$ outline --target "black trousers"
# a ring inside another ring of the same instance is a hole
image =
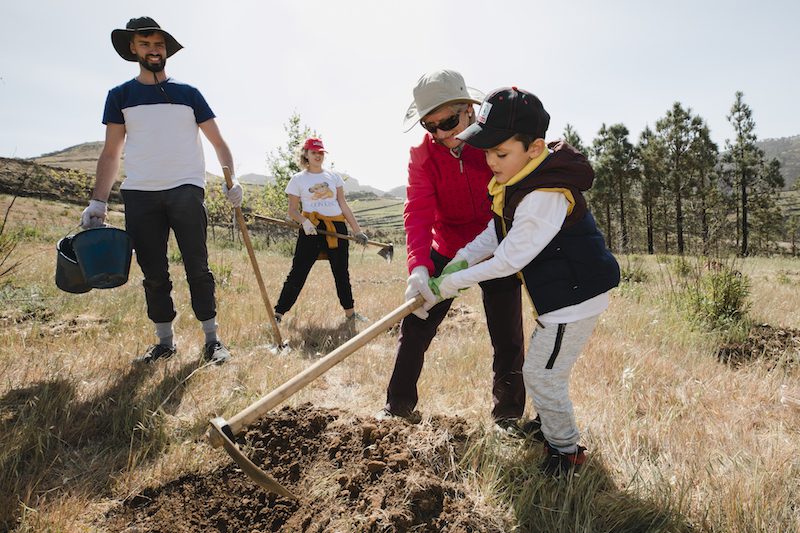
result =
[[[190,291],[192,308],[197,319],[203,321],[216,316],[215,281],[208,265],[207,239],[207,214],[204,203],[204,189],[191,185],[184,185],[176,188],[160,191],[121,190],[125,209],[126,230],[132,239],[137,261],[143,273],[148,317],[154,322],[170,322],[175,318],[176,312],[171,293],[172,287],[168,267],[167,247],[170,230],[174,232],[181,254]]]
[[[493,351],[493,406],[492,414],[495,420],[520,417],[523,413],[525,404],[525,390],[521,372],[524,359],[524,339],[521,300],[521,284],[516,275],[480,283],[485,313]],[[387,409],[394,414],[405,415],[413,411],[418,401],[417,383],[422,370],[425,353],[454,300],[450,299],[439,303],[430,309],[428,318],[423,320],[412,314],[405,317],[401,324],[394,370],[387,391]],[[435,266],[435,275],[439,275],[450,259],[431,249],[431,257]]]
[[[337,248],[329,248],[325,235],[306,235],[301,228],[298,237],[291,269],[284,284],[274,311],[282,314],[288,312],[295,303],[306,281],[313,266],[321,252],[326,252],[334,280],[338,299],[343,309],[350,309],[354,307],[354,302],[349,275],[349,240],[339,239]],[[337,233],[347,235],[346,223],[337,221],[334,224]],[[319,229],[325,229],[324,223],[319,223]]]

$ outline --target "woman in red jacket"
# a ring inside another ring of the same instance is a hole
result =
[[[455,137],[475,120],[474,104],[480,104],[483,94],[467,87],[460,73],[449,70],[441,70],[422,75],[414,89],[414,100],[406,113],[404,125],[407,130],[419,122],[427,132],[420,145],[411,148],[404,219],[407,243],[409,277],[407,282],[406,299],[412,299],[420,294],[426,299],[425,305],[402,321],[394,370],[387,391],[387,405],[376,417],[380,419],[395,416],[418,420],[419,414],[414,411],[418,400],[417,385],[426,351],[452,303],[452,299],[438,303],[428,286],[428,278],[438,275],[459,249],[468,243],[486,227],[491,217],[490,203],[486,191],[492,174],[481,151],[465,144]],[[513,276],[482,283],[484,309],[493,348],[493,417],[499,428],[519,436],[518,420],[524,411],[525,395],[521,372],[524,355],[524,346],[519,279]]]

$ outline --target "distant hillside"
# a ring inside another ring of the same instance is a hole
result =
[[[0,158],[0,193],[32,197],[42,199],[58,200],[80,204],[85,203],[90,196],[94,181],[94,177],[81,170],[54,167],[40,164],[24,159]],[[111,194],[112,199],[118,199],[118,190],[116,185]]]
[[[82,171],[91,176],[95,174],[97,161],[104,146],[104,142],[100,141],[84,143],[29,159],[36,163],[55,167],[72,169]],[[119,175],[123,175],[122,168]]]
[[[388,191],[387,194],[393,197],[404,199],[407,197],[406,192],[406,186],[398,186]]]
[[[28,160],[38,164],[53,167],[77,170],[94,177],[96,169],[96,164],[104,145],[102,141],[83,143],[33,158]],[[361,185],[357,179],[345,173],[341,173],[345,181],[345,189],[346,193],[365,192],[370,192],[380,197],[387,195],[405,198],[404,188],[396,188],[388,193],[376,188],[366,185]],[[255,185],[265,185],[273,182],[273,177],[254,173],[248,173],[238,177],[240,182]],[[120,178],[124,176],[124,158],[120,170]],[[218,177],[207,173],[207,177]],[[392,193],[397,190],[399,194]]]
[[[768,159],[776,158],[781,164],[782,172],[785,182],[785,189],[792,189],[795,183],[800,176],[800,135],[774,139],[767,139],[758,141],[757,145],[763,150]]]
[[[252,173],[242,175],[238,176],[238,180],[242,183],[245,183],[257,185],[263,185],[274,182],[274,178],[270,176]]]

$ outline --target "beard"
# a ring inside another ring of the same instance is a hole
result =
[[[154,73],[162,72],[164,69],[167,61],[166,57],[162,57],[160,61],[155,63],[151,63],[146,57],[138,57],[138,60],[141,66],[147,70]]]

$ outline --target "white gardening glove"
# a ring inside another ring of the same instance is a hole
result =
[[[430,278],[427,267],[423,266],[417,266],[412,271],[407,280],[407,288],[405,292],[405,297],[406,301],[412,300],[418,295],[422,295],[425,301],[422,306],[413,311],[413,314],[424,320],[428,318],[428,310],[439,301],[429,287],[428,282]]]
[[[303,229],[306,235],[317,235],[317,231],[315,225],[307,218],[305,218],[302,224]]]
[[[243,189],[239,182],[232,176],[232,186],[229,190],[226,183],[222,183],[222,189],[228,201],[233,208],[237,208],[241,207],[243,199]]]
[[[82,213],[80,225],[83,229],[86,229],[102,227],[107,216],[107,206],[106,202],[93,199]]]
[[[356,240],[357,243],[362,246],[366,246],[368,243],[368,235],[364,232],[359,232],[354,236]]]

